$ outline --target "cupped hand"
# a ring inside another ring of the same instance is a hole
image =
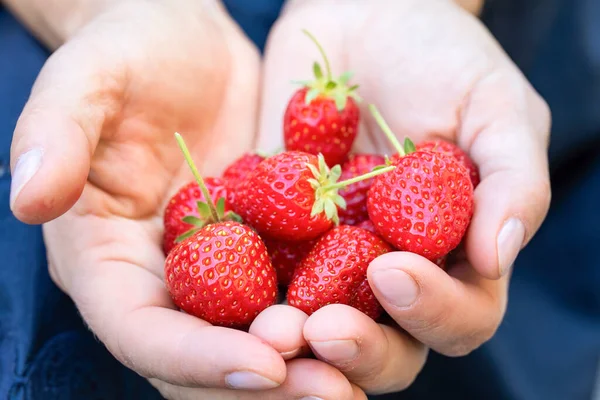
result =
[[[16,127],[12,148],[12,173],[11,206],[15,215],[26,223],[45,223],[43,227],[52,279],[74,300],[86,323],[117,359],[149,380],[169,399],[204,398],[255,398],[251,391],[267,390],[262,397],[287,399],[312,395],[331,399],[353,398],[353,388],[347,381],[331,386],[324,378],[341,374],[330,366],[314,359],[285,362],[306,345],[300,333],[306,317],[284,307],[284,314],[269,311],[252,326],[252,333],[218,327],[176,310],[163,284],[162,211],[169,198],[183,184],[193,179],[172,134],[177,131],[183,135],[205,177],[218,173],[229,161],[254,146],[260,68],[258,54],[217,1],[125,1],[113,2],[55,51],[41,71]],[[285,328],[296,327],[290,335]]]
[[[303,329],[303,335],[317,357],[337,367],[352,382],[371,394],[401,390],[411,383],[422,367],[428,348],[449,356],[465,355],[485,342],[494,334],[504,315],[511,267],[521,248],[527,244],[544,219],[549,206],[550,192],[547,155],[550,119],[548,107],[478,20],[450,0],[424,1],[297,1],[289,2],[268,40],[265,63],[259,146],[276,145],[280,139],[283,111],[295,87],[289,81],[308,79],[312,63],[320,60],[316,47],[301,31],[306,28],[319,40],[327,53],[336,76],[347,70],[355,72],[350,84],[360,84],[358,91],[363,100],[362,124],[355,150],[391,154],[391,149],[365,106],[374,103],[400,139],[407,136],[416,142],[431,138],[441,138],[459,143],[479,166],[482,180],[475,192],[475,212],[464,243],[464,252],[446,272],[422,257],[404,252],[389,253],[375,260],[369,267],[368,278],[376,296],[397,324],[396,328],[375,323],[354,309],[338,305],[325,307],[309,317]]]

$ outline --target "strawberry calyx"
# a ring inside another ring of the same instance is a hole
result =
[[[192,215],[188,215],[182,218],[182,221],[194,226],[192,228],[176,238],[175,242],[177,243],[191,236],[204,226],[218,222],[227,221],[233,221],[242,222],[241,217],[232,211],[225,212],[225,199],[220,197],[215,205],[203,179],[197,169],[189,151],[181,135],[176,132],[175,137],[187,163],[190,168],[206,201],[198,201],[197,204],[199,217]]]
[[[314,80],[296,82],[309,89],[305,96],[305,102],[308,106],[314,99],[321,96],[333,99],[339,112],[344,111],[349,97],[353,98],[357,102],[361,100],[356,92],[358,85],[351,85],[347,84],[354,74],[348,70],[337,77],[333,77],[329,61],[327,56],[322,46],[312,34],[306,30],[302,31],[314,42],[322,56],[325,66],[325,75],[319,62],[314,62],[313,67]]]
[[[378,125],[400,156],[403,157],[408,154],[412,153],[416,151],[416,147],[414,143],[409,139],[411,138],[406,137],[403,144],[400,143],[395,135],[375,105],[371,104],[368,107],[371,113],[376,121]],[[389,164],[389,161],[386,157],[386,164]]]
[[[217,220],[213,219],[208,202],[198,201],[197,205],[199,217],[195,215],[188,215],[182,218],[182,221],[193,226],[193,227],[176,238],[174,242],[178,243],[188,238],[205,226],[220,221],[230,221],[243,222],[240,216],[232,211],[225,212],[225,198],[220,197],[217,201],[215,205],[217,213]]]
[[[374,167],[371,172],[338,182],[342,172],[341,166],[337,165],[331,168],[328,167],[322,154],[318,154],[318,168],[307,162],[307,166],[313,174],[314,178],[308,180],[315,192],[315,201],[311,213],[311,218],[324,212],[326,216],[329,220],[333,221],[336,226],[339,225],[338,207],[346,210],[346,200],[339,194],[339,190],[354,183],[364,180],[369,179],[381,174],[389,172],[396,168],[394,165],[385,165]]]

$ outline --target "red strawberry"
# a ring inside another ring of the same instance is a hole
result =
[[[399,156],[394,157],[391,162],[397,167],[392,171],[377,177],[373,183],[369,192],[367,204],[369,216],[380,236],[398,249],[415,253],[434,261],[446,255],[459,244],[466,231],[473,213],[473,187],[467,170],[456,158],[447,156],[441,153],[428,151],[414,151],[414,145],[407,139],[404,150],[375,108],[371,105],[371,111],[386,134],[398,150]]]
[[[235,204],[235,195],[237,187],[241,184],[250,172],[255,169],[258,164],[264,159],[264,157],[255,153],[249,152],[239,157],[226,168],[222,176],[227,188],[229,198],[228,199],[230,204]]]
[[[275,303],[277,295],[276,273],[270,262],[265,245],[254,231],[249,227],[234,221],[224,221],[210,224],[202,228],[192,236],[177,245],[167,257],[165,265],[165,283],[175,305],[187,313],[200,318],[214,325],[241,328],[247,327],[261,311]]]
[[[375,320],[377,320],[383,313],[383,308],[375,296],[366,277],[357,288],[354,296],[350,302],[349,305],[361,311],[368,316]]]
[[[201,318],[214,325],[241,328],[246,328],[261,311],[275,303],[277,296],[276,272],[272,266],[265,245],[253,229],[236,221],[226,219],[237,217],[232,214],[225,215],[223,211],[224,199],[215,205],[209,194],[204,180],[198,172],[182,137],[177,132],[175,136],[187,162],[195,177],[199,187],[206,199],[206,203],[199,203],[200,215],[204,216],[203,226],[174,247],[166,259],[164,269],[166,287],[175,305],[187,313]]]
[[[372,233],[377,234],[375,227],[370,219],[366,219],[368,220],[363,221],[356,225],[356,226],[366,230]]]
[[[372,183],[372,178],[355,183],[339,190],[339,194],[346,200],[346,208],[339,211],[340,224],[355,225],[363,221],[368,220],[367,203],[367,197],[368,191]],[[342,165],[342,174],[340,179],[345,180],[370,172],[376,167],[386,164],[383,156],[372,154],[358,154],[356,155],[351,155],[349,159]]]
[[[375,319],[379,316],[381,310],[367,283],[366,273],[369,263],[377,257],[392,250],[391,246],[375,235],[365,230],[354,226],[342,225],[330,231],[317,241],[315,246],[299,266],[288,290],[288,304],[298,308],[310,315],[322,307],[336,303],[351,305]]]
[[[323,196],[320,200],[316,198],[316,190],[310,183],[316,179],[329,182],[332,174],[322,160],[319,164],[319,157],[303,152],[284,152],[267,159],[260,163],[255,170],[251,172],[238,190],[238,200],[235,205],[236,211],[242,216],[243,220],[263,235],[281,240],[294,241],[302,241],[315,239],[326,231],[330,229],[337,214],[335,192],[333,197]],[[317,212],[313,212],[317,203],[321,204]]]
[[[326,163],[331,166],[341,164],[346,158],[351,149],[357,134],[360,112],[355,100],[359,99],[355,92],[357,86],[347,86],[351,73],[345,73],[337,78],[333,78],[328,60],[321,46],[312,35],[304,31],[314,42],[323,56],[326,68],[325,77],[318,62],[314,64],[313,69],[315,77],[314,81],[303,82],[303,87],[295,92],[289,101],[284,116],[283,131],[286,150],[304,151],[316,155],[320,153],[324,156]]]
[[[468,172],[474,188],[479,184],[480,180],[479,171],[476,165],[464,150],[455,144],[444,140],[433,140],[420,143],[416,146],[416,150],[427,150],[439,152],[443,154],[457,158],[460,163],[464,165]]]
[[[271,258],[271,262],[277,273],[278,284],[288,286],[298,265],[315,245],[316,241],[314,240],[299,242],[290,242],[273,239],[265,238],[264,241]]]
[[[181,188],[170,200],[165,209],[163,221],[164,225],[163,244],[164,253],[168,254],[172,248],[176,245],[176,239],[181,235],[193,229],[199,229],[193,222],[200,218],[198,202],[204,202],[206,201],[197,183],[192,181]],[[221,178],[212,178],[210,177],[205,179],[205,183],[213,201],[216,202],[221,198],[227,198],[227,191]],[[232,209],[226,201],[224,211]]]
[[[339,189],[356,182],[386,172],[386,168],[341,182],[337,182],[341,174],[341,168],[339,164],[330,170],[322,156],[318,157],[308,153],[295,151],[287,151],[263,160],[239,188],[235,208],[246,223],[253,227],[263,236],[286,241],[305,241],[317,238],[339,221],[337,207],[345,208],[345,201],[338,193]]]

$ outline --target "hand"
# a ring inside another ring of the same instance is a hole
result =
[[[311,395],[339,399],[353,398],[349,382],[331,386],[326,377],[342,375],[331,366],[316,360],[285,361],[306,345],[301,336],[286,334],[287,326],[301,332],[306,316],[294,309],[280,319],[277,307],[261,316],[252,327],[252,334],[213,326],[176,310],[162,282],[164,257],[161,250],[162,211],[166,202],[180,185],[193,179],[172,134],[181,131],[205,177],[216,173],[233,158],[253,147],[258,94],[259,56],[217,2],[189,0],[142,2],[119,1],[92,19],[53,54],[41,72],[15,131],[12,149],[13,176],[11,206],[16,216],[26,223],[42,223],[52,278],[75,302],[87,324],[118,360],[148,379],[169,399],[206,398],[293,398]],[[269,392],[242,391],[270,388]]]
[[[303,335],[319,358],[339,368],[349,380],[370,393],[397,391],[407,387],[422,368],[428,348],[449,356],[461,356],[480,346],[495,333],[505,311],[510,269],[520,249],[528,242],[539,227],[549,208],[550,192],[546,153],[550,120],[548,107],[477,19],[449,0],[429,1],[408,0],[395,2],[373,1],[313,1],[290,1],[269,38],[264,69],[265,77],[260,129],[260,146],[267,147],[280,140],[282,117],[288,99],[296,88],[286,82],[310,78],[311,64],[319,55],[313,44],[300,30],[307,29],[317,37],[327,52],[336,76],[347,69],[355,73],[352,83],[360,85],[359,92],[363,99],[363,124],[355,149],[361,151],[393,152],[364,106],[374,102],[398,136],[408,136],[417,142],[427,138],[438,137],[457,142],[479,164],[482,180],[475,192],[475,213],[465,241],[466,256],[452,265],[447,273],[422,257],[402,252],[389,253],[375,260],[369,267],[368,278],[376,296],[401,329],[375,323],[354,309],[339,305],[325,307],[311,316],[303,327]]]

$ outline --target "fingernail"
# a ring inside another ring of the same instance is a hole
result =
[[[251,390],[264,390],[274,388],[279,386],[279,384],[271,380],[253,372],[243,371],[234,372],[227,375],[225,379],[226,383],[229,387],[234,389]]]
[[[512,218],[505,222],[505,223],[497,237],[497,248],[499,271],[500,276],[504,276],[510,269],[510,268],[516,259],[524,241],[525,231],[523,223],[518,218]]]
[[[43,152],[41,148],[34,148],[19,156],[11,180],[10,203],[11,210],[12,209],[17,198],[21,191],[33,176],[39,169],[41,165]]]
[[[334,364],[341,364],[349,362],[358,357],[359,353],[359,347],[355,340],[332,340],[330,341],[310,341],[310,344],[314,351],[321,357]]]
[[[284,360],[286,360],[291,359],[295,357],[300,353],[302,349],[301,348],[297,348],[297,349],[285,352],[281,352],[280,354]]]
[[[303,397],[299,400],[323,400],[322,398],[314,396],[309,396],[305,397]]]
[[[395,269],[388,269],[374,272],[371,278],[372,282],[383,296],[386,301],[397,307],[409,307],[416,301],[420,291],[419,287],[415,281],[410,275],[403,271]]]

